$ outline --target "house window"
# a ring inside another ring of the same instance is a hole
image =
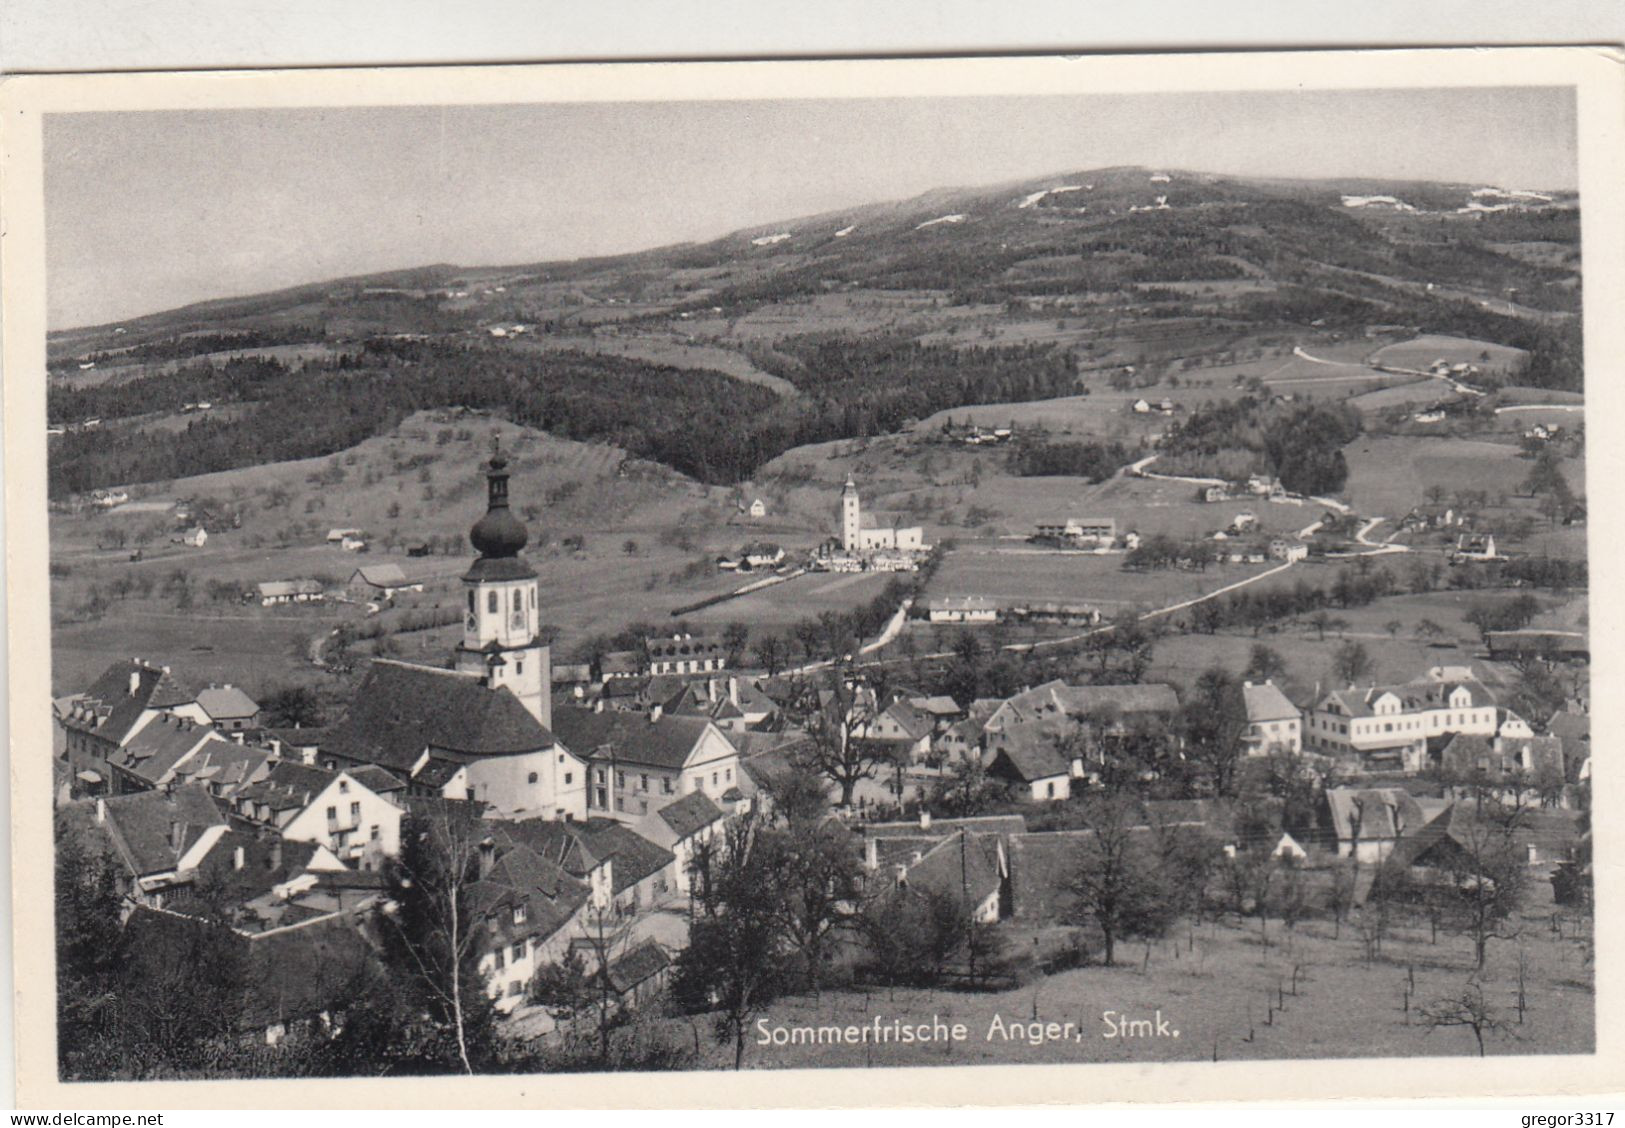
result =
[[[701,790],[704,785],[704,781],[703,776],[695,776],[693,779],[693,786],[694,790]]]
[[[725,780],[731,783],[732,777],[732,772],[731,768],[725,770]]]
[[[494,965],[497,970],[501,970],[506,966],[505,953],[502,948],[497,948],[494,953]]]
[[[714,771],[711,777],[712,785],[715,786],[719,783],[719,774]]]
[[[523,989],[521,980],[512,980],[508,986],[508,992],[509,996],[517,996],[521,994]]]
[[[624,771],[616,770],[616,785],[617,789],[624,789],[626,786]]]
[[[339,780],[339,789],[340,793],[348,793],[349,789],[349,785],[347,780]]]
[[[625,811],[624,799],[618,795],[615,801],[615,810],[623,812]]]
[[[639,790],[643,792],[649,792],[649,776],[646,774],[640,774],[640,781]]]
[[[673,793],[673,789],[672,780],[668,777],[662,777],[661,781],[662,789],[662,794],[669,795]]]
[[[605,788],[599,787],[596,793],[596,806],[600,808],[607,808],[607,794]]]
[[[606,782],[606,773],[604,769],[598,769],[596,773],[597,783],[601,785]]]
[[[523,661],[516,661],[516,676],[523,676],[524,670]]]
[[[526,917],[526,910],[523,904],[514,906],[512,913],[512,920],[515,925],[519,925],[525,923]]]
[[[326,810],[326,816],[329,821],[336,821],[337,817],[337,810],[336,806],[329,806]]]
[[[370,839],[377,842],[380,838],[380,827],[375,824],[370,827]]]
[[[1055,796],[1055,784],[1051,782],[1046,785],[1047,798],[1053,799]]]
[[[567,771],[564,775],[564,784],[567,786],[571,784],[573,780],[573,773]]]
[[[476,603],[476,596],[474,590],[470,589],[468,593],[468,611],[472,614],[477,610]]]
[[[517,963],[525,958],[525,942],[521,941],[513,945],[511,953],[511,959]]]
[[[488,593],[487,604],[489,613],[494,614],[498,612],[498,594],[494,589]]]
[[[533,785],[538,782],[539,776],[537,772],[530,772],[528,775],[528,783]]]
[[[352,819],[359,819],[360,811],[360,805],[359,801],[353,801],[350,805],[350,815]]]

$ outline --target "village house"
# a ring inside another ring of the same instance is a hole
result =
[[[1560,811],[1525,811],[1511,829],[1499,827],[1479,814],[1472,802],[1455,801],[1424,824],[1406,833],[1391,849],[1384,862],[1384,876],[1407,870],[1425,880],[1431,875],[1436,879],[1453,880],[1459,875],[1472,875],[1486,852],[1494,849],[1504,833],[1509,837],[1511,848],[1526,865],[1548,873],[1561,864],[1574,860],[1581,837],[1578,812]]]
[[[176,786],[193,783],[203,786],[217,799],[229,799],[241,789],[264,778],[277,758],[271,750],[226,740],[206,741],[173,767],[172,778]]]
[[[479,824],[492,832],[478,843],[478,879],[468,887],[469,904],[479,926],[473,932],[478,949],[476,967],[485,980],[487,993],[500,1013],[510,1013],[525,1002],[527,988],[539,969],[565,959],[571,937],[580,933],[593,890],[510,831],[509,823]],[[428,834],[444,833],[437,820],[430,819]],[[477,832],[458,830],[460,839]]]
[[[257,598],[262,606],[321,601],[325,599],[325,592],[320,582],[313,579],[300,579],[287,581],[271,581],[259,583],[256,592],[251,594],[248,598]]]
[[[212,685],[197,692],[194,700],[167,710],[177,716],[189,718],[199,723],[209,725],[223,733],[237,733],[258,727],[260,706],[242,690],[230,684]]]
[[[893,761],[904,763],[917,762],[925,758],[930,749],[931,738],[936,726],[932,716],[903,699],[893,701],[871,718],[858,726],[852,734],[854,738],[886,746]]]
[[[155,716],[195,702],[196,693],[179,685],[166,667],[156,667],[137,659],[111,664],[85,692],[70,699],[57,719],[64,735],[64,754],[71,770],[74,795],[106,794],[110,784],[109,757]]]
[[[584,822],[531,819],[493,824],[493,834],[500,843],[504,838],[522,843],[592,889],[592,912],[616,916],[634,914],[659,905],[672,897],[676,887],[676,855],[615,820],[595,817]]]
[[[77,802],[63,809],[62,817],[86,848],[113,858],[117,863],[120,893],[131,902],[159,907],[194,880],[198,867],[228,829],[227,819],[204,787],[193,785],[164,790],[152,790]]]
[[[562,705],[554,714],[555,729],[564,745],[589,762],[592,782],[587,807],[590,814],[625,820],[637,820],[678,796],[699,790],[720,804],[738,783],[739,752],[716,725],[704,717],[669,716],[657,705],[642,713]]]
[[[1066,517],[1042,520],[1036,524],[1037,534],[1040,538],[1057,540],[1074,545],[1108,546],[1115,542],[1117,534],[1115,517]]]
[[[939,597],[927,601],[926,610],[929,621],[936,623],[995,623],[998,618],[998,605],[991,600],[977,596]]]
[[[1492,737],[1499,727],[1495,700],[1477,679],[1441,680],[1425,677],[1404,685],[1340,690],[1325,694],[1312,710],[1304,738],[1310,749],[1349,760],[1358,770],[1419,772],[1425,767],[1428,741],[1448,733],[1473,733]]]
[[[724,669],[727,663],[727,648],[718,640],[681,633],[665,637],[645,639],[645,648],[649,661],[648,672],[652,675],[709,673]]]
[[[964,826],[937,832],[927,822],[912,836],[866,836],[864,865],[867,888],[897,896],[948,896],[968,903],[970,920],[978,924],[994,924],[1006,915],[1010,869],[1002,836],[978,833]]]
[[[1301,541],[1294,541],[1281,538],[1275,538],[1270,541],[1268,549],[1270,558],[1288,563],[1306,559],[1309,552],[1309,546]]]
[[[730,674],[726,679],[715,677],[684,681],[668,693],[659,688],[657,679],[652,679],[645,695],[650,704],[659,704],[667,715],[704,717],[728,733],[742,733],[759,727],[780,713],[779,705],[749,681]]]
[[[399,854],[402,809],[346,771],[330,771],[282,760],[274,765],[263,779],[239,790],[230,800],[232,814],[245,822],[272,831],[287,840],[320,843],[342,861],[365,870],[379,869],[384,858]]]
[[[1489,562],[1501,558],[1497,553],[1494,537],[1490,534],[1464,534],[1459,537],[1450,558],[1451,563]]]
[[[340,545],[346,541],[360,540],[364,538],[364,531],[358,528],[333,528],[328,531],[325,538],[327,543],[331,545]]]
[[[672,870],[673,888],[676,893],[686,895],[689,891],[696,851],[710,842],[721,843],[726,812],[702,792],[696,791],[685,795],[637,821],[633,827],[641,837],[672,853],[674,860]]]
[[[360,600],[391,599],[404,592],[421,592],[425,589],[422,582],[409,580],[400,565],[391,563],[359,566],[351,575],[346,584],[346,589],[352,598]]]
[[[764,518],[767,514],[767,506],[763,499],[758,497],[751,502],[748,509],[749,516],[753,518]]]
[[[1070,686],[1059,680],[1054,680],[1000,702],[986,720],[983,727],[990,733],[1019,724],[1037,720],[1073,720],[1109,716],[1118,721],[1136,714],[1166,718],[1172,718],[1180,706],[1172,686],[1164,684]]]
[[[1340,857],[1353,857],[1364,863],[1376,863],[1387,858],[1397,842],[1406,834],[1420,829],[1447,805],[1446,801],[1419,799],[1400,787],[1390,788],[1327,788],[1324,793],[1325,814]]]
[[[1296,755],[1302,751],[1302,713],[1270,679],[1261,683],[1243,682],[1242,693],[1248,725],[1244,743],[1248,756],[1262,756],[1278,751]]]
[[[599,680],[607,682],[617,679],[636,678],[647,673],[640,655],[636,651],[624,650],[605,653],[599,660]]]
[[[1038,722],[1007,726],[995,732],[987,733],[984,765],[989,776],[1007,783],[1024,798],[1036,801],[1066,800],[1070,797],[1073,780],[1084,779],[1085,773],[1082,756],[1069,756],[1061,750],[1056,732],[1050,725]]]
[[[1232,495],[1229,486],[1222,484],[1205,485],[1198,488],[1198,499],[1205,503],[1217,503],[1230,500]]]
[[[742,564],[752,570],[767,568],[774,568],[784,560],[785,556],[783,548],[776,544],[768,542],[755,542],[744,547],[742,554]]]
[[[165,787],[174,779],[176,767],[207,746],[214,744],[229,744],[212,729],[191,719],[170,715],[160,715],[145,724],[120,747],[109,754],[108,764],[112,794],[122,794]]]
[[[185,530],[171,537],[171,542],[195,548],[205,547],[209,534],[203,526],[199,525]]]
[[[551,670],[551,686],[554,693],[566,693],[577,698],[582,697],[594,681],[591,665],[586,663],[554,664]]]

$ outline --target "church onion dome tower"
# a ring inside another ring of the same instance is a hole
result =
[[[501,453],[498,439],[493,441],[493,456],[486,469],[488,484],[488,510],[472,527],[469,534],[470,542],[479,555],[465,576],[465,580],[480,581],[518,580],[535,577],[537,573],[518,556],[528,542],[528,533],[523,523],[514,516],[509,508],[507,460]]]
[[[462,578],[466,604],[463,641],[456,651],[455,668],[477,677],[492,689],[509,689],[544,727],[550,724],[550,652],[540,637],[539,575],[520,554],[530,538],[524,526],[509,510],[507,462],[493,439],[493,455],[485,470],[488,482],[488,509],[468,533],[472,544],[479,554]]]

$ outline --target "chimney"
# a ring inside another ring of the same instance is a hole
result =
[[[603,713],[605,704],[604,698],[601,696],[594,700],[593,709],[593,713]]]
[[[872,836],[866,836],[864,844],[864,863],[865,869],[871,872],[878,870],[879,866],[878,845],[878,839]]]
[[[730,702],[737,708],[739,704],[738,680],[737,676],[730,675],[728,682],[728,689]]]
[[[129,682],[128,695],[133,696],[138,692],[140,685],[140,669],[132,670],[129,676]]]
[[[233,870],[243,870],[245,863],[245,851],[243,847],[239,845],[234,849],[233,856]]]
[[[282,840],[280,835],[272,836],[268,859],[268,865],[271,870],[281,869],[282,861]]]
[[[649,711],[649,719],[651,723],[658,722],[661,718],[663,711],[663,707],[658,703],[651,705]]]
[[[106,806],[104,798],[98,797],[96,800],[95,817],[98,824],[105,824],[106,814]]]
[[[479,877],[483,880],[488,876],[494,866],[495,856],[495,847],[494,840],[488,837],[479,842]]]
[[[919,813],[919,825],[921,830],[928,830],[931,826],[931,815],[929,810],[921,809]]]
[[[917,864],[923,859],[923,853],[919,850],[916,849],[911,852],[911,864]]]
[[[170,839],[172,847],[179,852],[184,840],[184,824],[177,821],[171,820],[170,824]]]

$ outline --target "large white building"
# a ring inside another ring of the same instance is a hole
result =
[[[891,550],[913,552],[924,551],[923,529],[919,527],[864,528],[862,522],[861,503],[855,482],[849,477],[845,484],[841,497],[842,549],[849,553]]]
[[[1428,738],[1460,733],[1495,736],[1500,726],[1496,704],[1488,690],[1477,679],[1435,676],[1431,673],[1405,685],[1338,690],[1328,693],[1313,707],[1304,739],[1309,748],[1320,752],[1354,758],[1363,770],[1420,771],[1426,764]]]

